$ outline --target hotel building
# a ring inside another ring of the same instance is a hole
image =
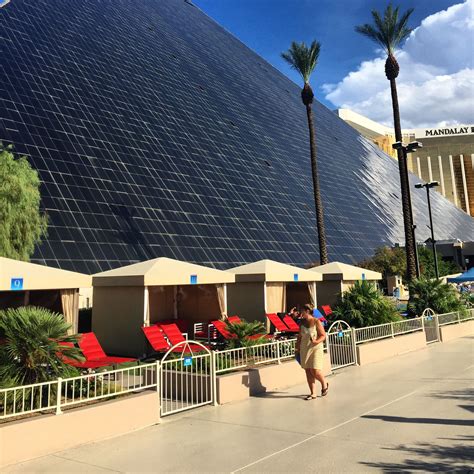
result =
[[[436,190],[469,215],[474,215],[474,124],[442,127],[438,128],[428,128],[408,130],[403,130],[403,142],[408,143],[415,140],[422,143],[423,147],[408,155],[408,166],[410,171],[425,181],[439,181],[440,185]],[[367,138],[371,139],[380,149],[396,159],[396,152],[391,148],[395,140],[393,129],[377,123],[361,115],[346,109],[339,109],[336,114]]]

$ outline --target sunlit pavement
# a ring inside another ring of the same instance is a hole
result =
[[[328,396],[311,401],[303,401],[308,389],[304,386],[268,393],[264,396],[221,407],[207,407],[164,419],[162,424],[120,437],[79,447],[10,467],[7,471],[40,472],[230,472],[241,471],[264,472],[349,472],[390,471],[405,472],[418,470],[429,471],[470,472],[474,465],[474,385],[474,337],[430,345],[427,349],[406,354],[391,360],[361,367],[345,369],[328,378],[330,388]],[[44,434],[50,436],[60,436],[60,432]]]

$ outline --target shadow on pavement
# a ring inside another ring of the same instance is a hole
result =
[[[396,416],[374,415],[365,415],[360,418],[371,419],[378,419],[383,421],[401,423],[429,424],[453,425],[462,426],[474,426],[474,420],[466,420],[448,419],[426,418],[413,418]]]
[[[413,458],[408,458],[401,462],[361,462],[360,464],[387,472],[407,473],[415,471],[435,472],[440,471],[456,473],[470,473],[474,472],[473,466],[474,458],[474,451],[472,448],[473,436],[461,436],[452,440],[462,442],[452,446],[441,446],[428,443],[419,443],[413,446],[400,445],[392,448],[383,448],[389,450],[402,452]]]

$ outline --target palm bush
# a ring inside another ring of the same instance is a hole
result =
[[[415,315],[421,315],[424,309],[430,308],[439,314],[466,310],[466,306],[463,302],[458,293],[454,287],[439,280],[435,279],[422,279],[413,280],[409,285],[410,299],[409,311]]]
[[[348,290],[341,295],[333,311],[334,317],[345,320],[348,324],[354,327],[362,327],[381,324],[399,320],[401,318],[398,314],[396,308],[392,302],[384,296],[373,284],[363,279],[363,281],[358,281]]]
[[[262,322],[256,321],[251,322],[243,321],[236,323],[226,322],[227,329],[231,335],[235,336],[235,338],[228,340],[228,348],[248,347],[263,343],[267,340],[263,336],[258,338],[249,338],[249,336],[253,336],[259,334],[265,334],[266,330]]]
[[[62,342],[77,343],[77,336],[67,335],[69,326],[61,315],[49,311],[43,308],[29,306],[0,311],[0,370],[0,386],[4,388],[10,386],[30,384],[53,380],[57,378],[78,375],[78,370],[65,363],[64,358],[81,361],[83,358],[80,351],[73,347],[61,346]]]

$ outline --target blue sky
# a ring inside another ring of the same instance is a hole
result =
[[[243,42],[296,82],[301,83],[298,75],[287,66],[280,57],[280,52],[287,49],[292,40],[309,42],[314,38],[322,43],[320,62],[312,80],[312,84],[318,99],[330,108],[357,103],[357,97],[347,96],[347,86],[344,93],[331,94],[332,101],[327,97],[330,89],[345,79],[352,72],[358,71],[363,61],[373,61],[379,57],[375,45],[354,31],[354,26],[371,20],[370,10],[374,8],[382,11],[388,3],[384,0],[194,0],[195,4]],[[409,24],[413,27],[418,27],[422,21],[431,15],[438,14],[442,21],[452,20],[452,14],[446,19],[439,13],[453,5],[463,3],[462,0],[399,0],[396,4],[404,10],[410,7],[416,8]],[[458,117],[448,117],[447,121],[459,121],[465,119],[465,114]],[[433,71],[433,78],[446,73],[437,65],[439,70]],[[413,119],[408,125],[419,125],[420,119]],[[469,31],[464,29],[465,33],[459,39],[467,40]],[[463,57],[459,69],[463,69],[467,59]],[[472,0],[466,0],[470,6],[472,14]],[[414,72],[410,67],[409,75],[413,76]],[[384,119],[376,114],[374,119]],[[421,59],[416,58],[415,64]]]

